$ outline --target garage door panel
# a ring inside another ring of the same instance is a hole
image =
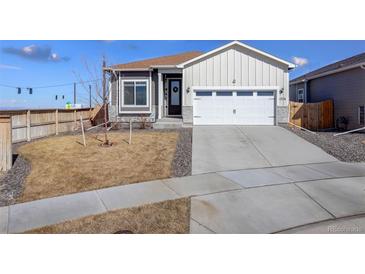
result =
[[[207,95],[201,92],[197,92],[194,97],[193,106],[193,121],[195,125],[273,125],[275,120],[274,119],[275,107],[274,92],[270,91],[254,92],[242,91],[232,92],[232,96],[228,96],[230,93],[225,91],[219,91],[219,97],[216,92],[211,92]]]

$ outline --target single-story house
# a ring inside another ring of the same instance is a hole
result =
[[[171,56],[166,56],[129,63],[110,66],[104,69],[109,75],[110,100],[109,107],[109,120],[113,122],[121,121],[125,122],[131,119],[147,119],[151,122],[161,121],[167,117],[175,117],[187,125],[274,125],[281,122],[286,123],[288,118],[289,80],[288,71],[295,67],[293,64],[262,51],[237,41],[235,41],[205,53],[195,51],[183,53]]]
[[[365,52],[352,57],[336,62],[296,78],[290,81],[290,101],[302,102],[306,103],[323,101],[328,99],[332,99],[334,103],[334,120],[337,121],[343,116],[349,121],[348,129],[353,129],[365,126],[364,114],[365,98]]]

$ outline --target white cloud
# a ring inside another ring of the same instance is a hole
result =
[[[56,61],[58,61],[60,58],[58,54],[54,53],[53,52],[50,56],[50,59]]]
[[[35,45],[31,45],[29,46],[23,47],[22,50],[25,54],[31,55],[37,48]]]
[[[307,65],[309,62],[310,61],[306,58],[293,56],[295,57],[292,58],[292,62],[293,61],[295,65],[299,66],[299,67]]]
[[[20,67],[9,65],[4,64],[0,64],[0,69],[5,69],[20,70],[21,68]]]
[[[53,52],[50,46],[42,46],[31,44],[33,45],[26,46],[21,48],[11,47],[7,47],[2,49],[3,53],[11,54],[36,61],[42,61],[44,62],[49,61],[53,62],[64,61],[68,61],[71,59],[68,57],[62,57],[58,54]]]

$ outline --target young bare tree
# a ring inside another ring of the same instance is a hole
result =
[[[103,76],[102,80],[103,90],[103,99],[104,117],[104,141],[103,145],[108,146],[110,145],[107,133],[108,120],[107,111],[108,110],[107,106],[108,102],[108,98],[109,96],[107,95],[106,72],[105,70],[106,66],[106,61],[104,55],[103,58],[102,66]]]
[[[85,59],[83,62],[88,75],[88,79],[86,80],[81,77],[80,73],[73,72],[85,91],[89,92],[89,83],[93,84],[95,92],[92,95],[92,100],[95,106],[99,106],[103,108],[104,124],[103,123],[104,129],[104,140],[102,145],[109,146],[110,144],[108,137],[107,131],[108,125],[108,100],[110,93],[107,83],[107,75],[105,70],[106,66],[106,61],[105,56],[103,56],[101,64],[102,69],[100,74],[100,70],[95,65],[91,66]],[[100,79],[101,72],[103,77]]]

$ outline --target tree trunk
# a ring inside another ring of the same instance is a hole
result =
[[[103,81],[102,85],[103,93],[103,99],[104,117],[104,145],[109,145],[109,142],[107,134],[107,122],[108,124],[107,117],[107,104],[106,87],[106,80],[104,68],[106,67],[106,64],[105,57],[103,57],[102,67],[103,75],[102,81]]]

